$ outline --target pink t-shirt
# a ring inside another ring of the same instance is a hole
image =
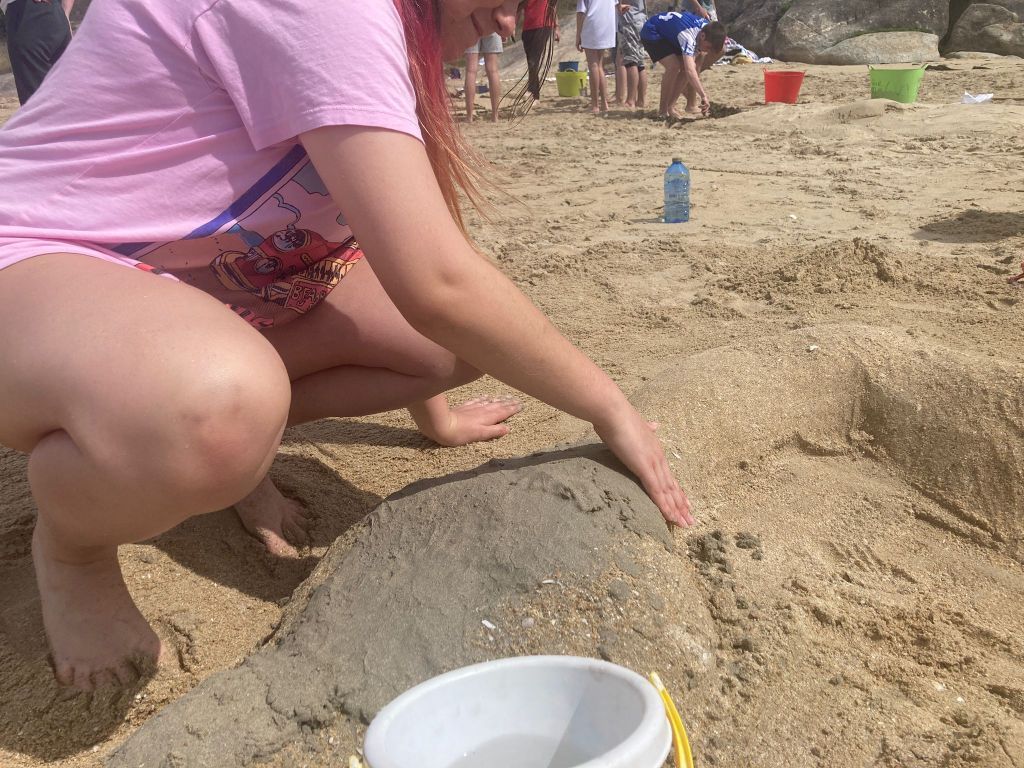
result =
[[[402,24],[391,0],[95,0],[74,40],[30,102],[0,128],[0,268],[25,257],[29,239],[68,246],[63,248],[145,263],[213,293],[240,292],[239,311],[258,326],[286,320],[315,306],[342,276],[354,251],[350,232],[296,136],[325,125],[361,125],[397,130],[420,138]]]

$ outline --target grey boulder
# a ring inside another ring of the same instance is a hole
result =
[[[776,27],[774,43],[775,55],[785,60],[813,63],[826,63],[827,51],[845,41],[854,46],[858,35],[899,31],[925,33],[940,36],[946,34],[949,17],[949,0],[895,0],[880,5],[876,0],[853,0],[839,4],[832,0],[796,0],[779,19]]]
[[[818,63],[839,65],[848,64],[880,64],[913,63],[938,60],[940,56],[938,48],[939,36],[931,33],[921,32],[879,32],[861,35],[843,41],[821,52],[818,58]]]
[[[985,3],[979,3],[969,6],[956,23],[949,41],[949,49],[955,51],[985,51],[998,54],[1024,56],[1024,24],[1018,14],[1001,5]]]

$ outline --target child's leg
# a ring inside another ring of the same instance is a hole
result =
[[[600,111],[607,111],[608,107],[608,89],[607,80],[605,74],[605,62],[607,57],[607,53],[604,49],[597,52],[598,56],[597,63],[597,72],[598,74],[597,83],[599,91],[599,105]]]
[[[626,66],[627,78],[627,92],[626,105],[632,108],[637,106],[639,74],[638,69],[636,65],[632,63]]]
[[[474,117],[475,101],[479,53],[474,52],[466,52],[466,72],[464,86],[467,121],[472,122]]]
[[[679,61],[679,66],[674,85],[673,93],[670,95],[669,114],[677,116],[675,109],[677,103],[681,95],[686,94],[687,104],[687,110],[689,110],[691,97],[697,92],[689,81],[683,62],[684,56],[680,55],[676,57]]]
[[[689,82],[683,81],[682,85],[683,85],[682,93],[685,97],[685,111],[688,113],[694,113],[699,111],[699,106],[697,102],[697,92],[695,87]]]
[[[592,111],[596,114],[600,112],[599,103],[602,99],[606,101],[606,97],[602,93],[604,86],[603,58],[604,50],[589,49],[585,49],[588,67],[589,81]]]
[[[681,56],[671,55],[660,59],[658,63],[665,67],[661,85],[659,107],[659,116],[668,117],[674,103],[674,99],[677,81],[682,75],[681,68]]]
[[[638,86],[636,107],[643,109],[646,104],[646,95],[648,83],[648,73],[646,68],[640,68],[638,76]]]
[[[615,83],[614,102],[617,106],[628,101],[628,88],[627,69],[624,63],[621,50],[617,46],[615,50]]]
[[[540,74],[540,68],[546,44],[552,30],[546,29],[538,29],[524,30],[522,34],[523,47],[527,59],[528,73],[528,84],[527,89],[535,100],[539,100],[541,91]]]
[[[495,53],[483,53],[485,61],[485,70],[487,76],[491,107],[491,116],[492,122],[497,122],[499,115],[499,106],[501,95],[501,84],[499,70],[499,54]]]
[[[284,425],[290,398],[286,370],[270,344],[221,303],[191,287],[137,270],[74,254],[53,254],[34,258],[0,271],[0,401],[0,443],[30,453],[28,478],[39,512],[32,546],[45,627],[58,680],[82,688],[134,677],[133,657],[152,663],[160,652],[159,640],[135,606],[123,582],[117,559],[117,545],[153,537],[191,516],[224,508],[251,491],[270,466]]]

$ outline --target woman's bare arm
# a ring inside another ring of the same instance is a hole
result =
[[[391,300],[415,329],[473,366],[557,408],[592,423],[604,441],[638,477],[668,520],[684,525],[692,522],[688,501],[671,474],[659,441],[612,380],[561,334],[515,285],[470,246],[447,210],[422,144],[408,135],[388,130],[346,126],[320,128],[302,136],[302,140],[325,184],[342,210]]]

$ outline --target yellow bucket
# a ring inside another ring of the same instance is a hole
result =
[[[568,71],[555,73],[558,95],[562,97],[579,97],[582,89],[586,87],[587,77],[587,72]]]

